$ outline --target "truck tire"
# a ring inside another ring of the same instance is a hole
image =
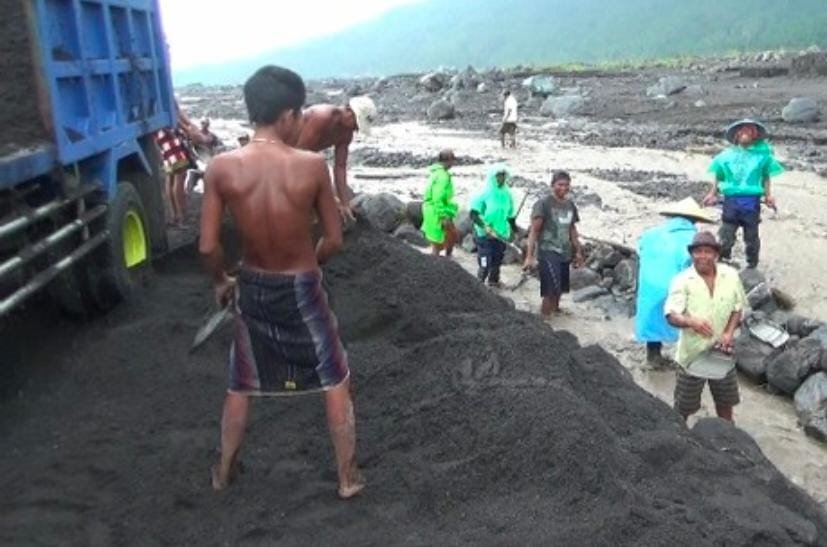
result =
[[[88,266],[92,297],[97,307],[102,311],[106,311],[130,296],[136,288],[142,284],[149,271],[151,262],[151,244],[147,220],[141,198],[133,185],[128,182],[120,182],[115,195],[110,202],[106,220],[106,227],[109,231],[110,239],[95,252]]]
[[[48,293],[56,302],[61,310],[68,315],[78,317],[86,317],[97,309],[90,293],[85,271],[82,264],[77,264],[52,280],[48,286]]]

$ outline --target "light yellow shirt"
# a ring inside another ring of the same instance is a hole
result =
[[[678,342],[675,360],[684,368],[700,354],[719,341],[725,330],[732,313],[743,311],[746,301],[743,286],[736,270],[723,264],[717,264],[714,288],[714,294],[710,294],[707,284],[693,266],[683,271],[673,279],[667,299],[664,306],[664,314],[684,314],[710,321],[715,337],[708,338],[698,334],[688,328],[681,329]]]

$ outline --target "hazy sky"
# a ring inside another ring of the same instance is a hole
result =
[[[190,0],[161,0],[162,15],[174,69],[244,57],[332,33],[377,16],[386,11],[404,4],[418,3],[424,0],[240,0],[218,1]]]

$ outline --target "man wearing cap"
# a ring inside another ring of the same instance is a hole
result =
[[[674,277],[692,264],[687,248],[697,232],[696,222],[713,223],[714,219],[690,197],[663,209],[660,214],[669,218],[664,222],[643,232],[638,242],[639,267],[635,325],[636,340],[646,343],[648,365],[658,368],[670,365],[671,361],[662,355],[662,343],[675,343],[678,338],[678,331],[667,322],[663,311],[670,284]]]
[[[302,149],[320,152],[334,146],[334,183],[339,211],[343,218],[353,218],[350,202],[352,192],[347,184],[347,163],[349,148],[356,130],[367,136],[376,115],[376,108],[374,103],[368,96],[353,97],[347,106],[338,106],[327,104],[314,105],[303,111],[303,124],[296,147]]]
[[[733,407],[740,402],[735,368],[725,361],[716,365],[719,369],[712,374],[707,366],[702,369],[693,367],[703,361],[709,362],[710,350],[715,349],[726,354],[731,354],[736,330],[740,322],[747,299],[737,271],[727,265],[717,263],[721,247],[711,232],[698,232],[688,247],[692,260],[692,266],[679,274],[672,282],[664,308],[664,313],[669,323],[680,330],[675,358],[679,366],[674,396],[675,409],[686,419],[700,408],[701,395],[705,384],[708,380],[718,416],[729,421],[733,421]]]
[[[759,231],[761,199],[771,208],[776,208],[776,203],[771,191],[770,178],[784,172],[783,166],[777,162],[766,139],[768,134],[766,127],[756,120],[744,119],[731,124],[725,131],[726,139],[733,145],[714,157],[709,169],[716,179],[703,203],[709,206],[717,202],[719,194],[723,196],[722,224],[719,234],[721,241],[721,257],[726,260],[731,259],[731,251],[736,239],[738,228],[742,227],[748,267],[753,268],[758,266],[760,247]]]

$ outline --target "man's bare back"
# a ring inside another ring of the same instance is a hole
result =
[[[337,247],[341,240],[341,225],[333,197],[328,171],[323,157],[318,154],[295,149],[278,140],[253,140],[248,146],[214,158],[205,175],[205,191],[203,207],[201,241],[202,246],[217,240],[223,206],[228,207],[242,239],[244,267],[290,274],[314,270],[330,256],[321,249],[323,255],[318,256],[312,240],[311,225],[314,213],[318,214],[327,243]]]
[[[296,146],[301,149],[319,152],[331,147],[347,146],[352,142],[356,125],[354,114],[348,108],[326,104],[311,106],[303,111],[303,126]]]

